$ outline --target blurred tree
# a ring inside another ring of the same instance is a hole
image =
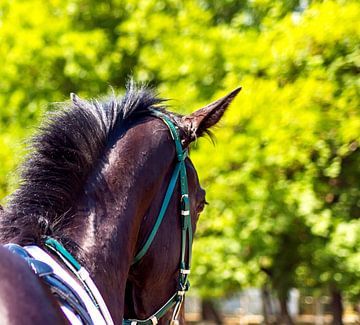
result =
[[[213,149],[202,143],[195,160],[203,173],[211,204],[199,226],[201,239],[194,244],[201,259],[196,270],[201,281],[210,275],[223,256],[238,265],[228,268],[229,263],[213,274],[218,280],[233,286],[233,290],[251,283],[250,278],[258,285],[270,281],[282,302],[291,287],[319,287],[329,292],[333,298],[334,324],[341,323],[341,293],[358,300],[359,271],[353,268],[358,265],[359,251],[356,245],[358,226],[360,195],[358,184],[359,134],[359,30],[357,22],[360,16],[359,6],[354,2],[339,3],[329,1],[313,4],[300,15],[292,13],[273,23],[272,28],[255,37],[251,34],[229,33],[229,47],[225,47],[228,63],[232,66],[223,83],[230,86],[236,82],[240,73],[244,76],[245,91],[238,100],[242,107],[237,111],[233,108],[228,115],[226,126],[218,132],[219,148],[215,159],[208,160]],[[242,54],[230,47],[241,42]],[[239,245],[233,250],[229,238]],[[203,294],[216,293],[208,287]],[[352,234],[349,240],[344,241],[345,234]],[[339,27],[338,20],[348,22]],[[262,270],[267,277],[258,278]],[[217,241],[210,240],[216,235]]]

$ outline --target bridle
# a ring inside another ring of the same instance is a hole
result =
[[[164,114],[158,111],[152,110],[151,115],[159,118],[166,124],[175,143],[177,163],[174,169],[159,213],[154,226],[150,234],[145,243],[135,256],[131,264],[134,265],[140,261],[149,249],[158,231],[166,212],[178,180],[180,181],[180,188],[181,194],[180,198],[181,210],[181,250],[179,266],[179,274],[176,292],[172,295],[166,303],[152,315],[146,319],[142,320],[134,319],[123,319],[123,325],[156,325],[159,319],[165,315],[171,308],[174,308],[171,320],[169,325],[179,325],[178,317],[184,300],[185,294],[189,287],[188,277],[190,273],[191,252],[192,244],[192,229],[187,175],[185,161],[188,153],[187,150],[182,148],[180,137],[174,123]],[[57,241],[51,237],[46,237],[45,246],[59,256],[70,270],[72,271],[83,285],[94,304],[100,311],[104,318],[107,324],[113,324],[110,314],[101,295],[87,272],[69,252]]]
[[[177,129],[171,120],[164,114],[158,111],[153,111],[151,114],[161,119],[167,126],[175,143],[177,162],[173,172],[158,216],[151,232],[145,243],[140,250],[135,256],[131,265],[138,263],[146,253],[151,245],[160,226],[169,204],[171,198],[178,180],[180,180],[180,188],[181,194],[180,198],[181,210],[181,251],[179,267],[179,277],[176,291],[164,305],[151,316],[144,320],[132,319],[123,319],[123,325],[156,325],[161,317],[163,317],[173,306],[174,309],[170,323],[172,325],[176,325],[179,323],[178,318],[181,307],[184,300],[185,294],[189,287],[188,276],[190,273],[191,251],[192,245],[192,231],[189,196],[187,175],[185,161],[188,151],[182,148],[181,141]]]

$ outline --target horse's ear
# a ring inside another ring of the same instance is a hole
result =
[[[207,130],[213,126],[220,120],[228,106],[240,91],[242,87],[239,87],[234,90],[225,96],[218,100],[209,104],[204,107],[199,109],[191,114],[182,117],[182,122],[185,129],[184,131],[186,139],[182,140],[183,145],[186,146],[197,138],[203,135]]]

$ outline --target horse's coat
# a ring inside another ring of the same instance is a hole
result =
[[[150,89],[136,87],[131,83],[124,97],[100,101],[84,101],[72,94],[72,104],[50,118],[33,141],[33,148],[23,168],[21,186],[11,197],[0,216],[0,242],[5,243],[10,241],[20,244],[37,244],[44,249],[44,237],[50,235],[58,239],[90,272],[105,300],[116,324],[120,324],[124,315],[128,318],[146,318],[162,305],[176,289],[180,245],[179,188],[175,191],[158,234],[144,258],[132,267],[131,261],[148,236],[158,212],[175,162],[175,152],[174,145],[167,128],[161,120],[150,116],[149,111],[153,109],[165,110],[159,107],[163,101],[155,96]],[[0,310],[3,324],[60,324],[65,322],[54,300],[36,277],[14,256],[0,249],[0,260],[9,262],[0,264]],[[165,112],[178,128],[184,147],[216,124],[240,88],[220,100],[184,117]],[[195,169],[190,160],[186,158],[193,228],[205,201],[205,192],[200,186]],[[30,308],[37,318],[29,318],[26,311]],[[160,322],[167,322],[171,315],[167,315]],[[10,289],[19,287],[19,281],[24,291]]]

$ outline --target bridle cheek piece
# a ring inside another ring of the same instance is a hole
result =
[[[180,200],[181,210],[181,251],[179,267],[179,274],[177,291],[170,298],[160,309],[151,316],[144,320],[128,319],[123,319],[123,325],[156,325],[159,319],[165,315],[171,308],[174,308],[171,320],[169,325],[179,325],[178,318],[186,292],[189,288],[189,284],[188,277],[190,273],[191,252],[193,235],[192,231],[188,183],[185,162],[187,155],[187,149],[183,150],[178,132],[174,124],[167,116],[160,112],[153,110],[152,115],[161,119],[167,126],[174,141],[176,150],[177,163],[175,167],[171,178],[158,216],[151,232],[145,243],[140,250],[135,256],[131,265],[133,265],[140,261],[146,253],[151,245],[160,226],[169,204],[179,178],[181,194]]]

